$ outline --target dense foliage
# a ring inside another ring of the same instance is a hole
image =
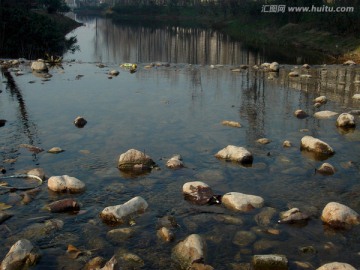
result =
[[[338,34],[360,33],[360,0],[317,0],[313,1],[299,0],[225,0],[217,1],[209,0],[205,1],[195,0],[117,0],[111,9],[118,15],[140,14],[185,16],[189,14],[195,18],[198,16],[204,16],[216,21],[229,19],[246,18],[252,20],[264,20],[279,26],[291,23],[296,24],[301,23],[305,23],[320,30],[324,30]],[[270,5],[275,6],[280,5],[288,7],[315,7],[320,8],[324,6],[330,7],[335,10],[338,7],[353,7],[353,12],[327,12],[323,11],[317,12],[289,12],[286,8],[285,12],[262,12],[265,6],[269,9]]]
[[[61,55],[66,50],[72,46],[76,42],[76,38],[65,39],[65,34],[70,30],[69,26],[57,23],[62,19],[60,14],[58,18],[49,16],[38,8],[43,6],[39,6],[36,2],[27,0],[20,0],[16,1],[10,0],[0,0],[0,57],[7,58],[15,58],[22,57],[30,59],[34,59],[39,57],[43,57],[45,53]],[[45,8],[49,11],[48,6]],[[64,2],[59,0],[58,2]]]

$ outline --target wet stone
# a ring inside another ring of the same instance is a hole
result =
[[[268,255],[254,255],[252,261],[253,270],[288,270],[288,260],[285,255],[270,254]]]
[[[284,212],[281,212],[280,215],[280,221],[279,219],[278,223],[287,223],[289,224],[301,222],[305,222],[309,219],[309,215],[305,213],[304,213],[297,208],[293,208],[289,210]]]
[[[1,270],[5,270],[20,269],[27,268],[30,266],[35,265],[40,258],[40,254],[36,247],[35,248],[30,241],[26,239],[21,239],[12,246],[7,254],[1,264]]]
[[[262,209],[262,211],[258,214],[255,216],[255,220],[259,226],[263,226],[265,227],[270,225],[271,224],[274,217],[276,213],[277,212],[275,208],[269,207],[265,207],[267,208]]]
[[[238,246],[243,247],[247,246],[251,244],[256,240],[256,236],[253,232],[247,231],[237,231],[233,239],[232,243]]]
[[[74,121],[74,125],[79,128],[83,128],[87,123],[87,119],[86,121],[85,118],[81,116],[77,116],[79,117],[76,117]]]

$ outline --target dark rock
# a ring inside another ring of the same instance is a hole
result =
[[[64,199],[62,200],[56,201],[48,205],[47,206],[47,207],[50,211],[54,213],[65,212],[76,212],[80,210],[80,205],[75,200],[71,199]]]
[[[83,117],[79,116],[74,120],[74,122],[75,126],[79,128],[83,128],[87,123],[87,122]]]

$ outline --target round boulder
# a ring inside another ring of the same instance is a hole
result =
[[[128,151],[120,155],[118,163],[118,168],[125,171],[130,170],[140,170],[138,171],[146,170],[150,170],[155,164],[155,162],[147,155],[145,153],[135,149],[129,149]]]
[[[263,206],[264,202],[263,198],[259,197],[260,196],[251,195],[235,192],[229,192],[231,193],[226,193],[222,198],[222,204],[226,207],[233,210],[238,211],[246,212],[251,210],[255,208],[260,208]]]
[[[356,268],[355,268],[349,264],[340,262],[333,262],[325,264],[315,270],[356,270]]]
[[[215,153],[215,157],[229,161],[233,161],[245,164],[251,164],[253,161],[253,157],[251,153],[246,149],[244,147],[240,147],[232,145],[228,145],[227,147],[221,150],[216,154]]]
[[[173,248],[172,253],[172,259],[180,265],[181,269],[188,269],[195,262],[203,261],[205,256],[206,243],[199,234],[195,234],[190,235],[184,240],[180,242]]]
[[[48,72],[48,68],[44,60],[43,59],[39,59],[36,61],[32,62],[31,67],[32,71],[38,72],[40,73],[44,72]]]
[[[355,120],[354,116],[348,113],[341,113],[337,119],[336,124],[338,127],[351,128],[355,127]]]
[[[336,202],[329,202],[325,207],[322,212],[321,219],[323,222],[333,227],[338,228],[346,228],[353,225],[359,225],[360,223],[360,218],[359,214],[347,206]]]
[[[80,116],[78,116],[74,121],[74,125],[79,128],[83,128],[87,123],[87,122],[84,117]]]
[[[48,179],[48,188],[53,191],[58,192],[64,192],[68,191],[72,193],[74,193],[81,192],[85,190],[85,184],[80,180],[74,177],[68,176],[69,175],[64,175],[62,176],[53,176]]]

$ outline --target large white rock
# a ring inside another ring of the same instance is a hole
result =
[[[184,240],[180,242],[173,248],[172,253],[172,259],[178,263],[181,267],[181,269],[189,269],[193,262],[200,261],[204,260],[205,256],[206,243],[199,234],[195,234],[190,235]]]
[[[40,59],[39,59],[36,61],[32,62],[31,67],[32,70],[36,72],[47,72],[48,70],[48,68],[44,60]]]
[[[320,267],[316,269],[319,270],[356,270],[356,268],[355,268],[349,264],[340,262],[332,262],[323,265]]]
[[[334,112],[326,110],[325,111],[321,111],[314,113],[314,117],[318,118],[319,119],[324,119],[333,117],[339,114],[336,112]]]
[[[36,263],[40,257],[40,255],[30,241],[26,239],[21,239],[12,246],[7,254],[1,264],[1,270],[10,270],[27,268],[32,265],[36,264]]]
[[[321,219],[323,222],[329,224],[330,226],[337,227],[344,227],[354,225],[359,225],[360,223],[360,218],[359,214],[349,207],[345,205],[335,202],[329,202],[325,207],[322,212]]]
[[[338,127],[342,127],[347,128],[355,127],[355,119],[353,115],[348,113],[341,113],[337,119],[336,124]]]
[[[215,153],[215,157],[227,160],[234,161],[242,163],[252,163],[253,161],[253,157],[251,153],[246,149],[244,147],[240,147],[232,145],[228,145],[227,147],[221,150],[216,154]]]
[[[136,197],[135,197],[123,204],[114,206],[109,206],[103,209],[104,210],[100,213],[100,217],[105,221],[112,222],[124,222],[125,220],[130,214],[144,212],[148,207],[148,203],[142,197],[138,196]]]
[[[245,212],[249,211],[255,208],[260,208],[262,207],[264,203],[264,199],[258,196],[245,194],[237,192],[229,192],[231,193],[226,193],[222,198],[222,204],[226,207],[233,210]]]
[[[328,144],[324,142],[319,139],[315,138],[311,136],[304,136],[301,140],[301,145],[300,147],[303,151],[304,149],[306,150],[320,154],[329,155],[330,155],[334,154],[334,150]]]
[[[352,97],[353,99],[360,100],[360,94],[354,94]]]
[[[48,179],[48,188],[53,191],[59,192],[63,192],[67,191],[72,192],[81,192],[85,190],[85,184],[80,180],[74,177],[68,176],[69,175],[65,175],[61,176],[53,176]]]
[[[121,170],[144,170],[151,169],[154,164],[155,166],[155,162],[147,155],[145,153],[135,149],[130,149],[126,152],[121,154],[119,158],[118,164],[118,168]]]

